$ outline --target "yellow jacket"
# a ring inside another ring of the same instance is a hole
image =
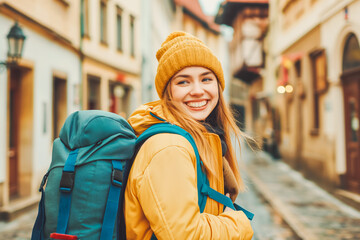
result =
[[[150,239],[154,231],[158,240],[167,239],[237,239],[252,239],[253,231],[249,221],[242,211],[233,211],[223,212],[223,205],[213,200],[208,198],[204,212],[200,214],[198,203],[196,164],[196,158],[192,147],[186,139],[176,134],[157,134],[147,140],[139,150],[129,175],[128,183],[125,192],[125,215],[127,239]],[[160,103],[156,101],[142,106],[131,115],[129,121],[138,136],[152,125],[161,121],[150,115],[150,112],[164,119]],[[218,179],[223,179],[223,170],[220,138],[215,134],[208,133],[207,138],[219,160],[217,169]],[[211,187],[224,194],[224,182],[208,176]]]

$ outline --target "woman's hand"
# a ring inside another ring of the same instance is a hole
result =
[[[234,211],[234,210],[228,207],[225,207],[224,212],[230,211]],[[230,198],[230,194],[228,193],[226,193],[226,196]]]

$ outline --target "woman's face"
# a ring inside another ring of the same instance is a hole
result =
[[[210,70],[206,68],[202,67],[186,67],[174,75],[170,81],[170,88],[172,96],[172,100],[176,102],[193,118],[198,121],[205,120],[216,106],[218,102],[219,97],[218,82],[216,77],[214,73]]]

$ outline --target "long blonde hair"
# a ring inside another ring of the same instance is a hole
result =
[[[168,84],[165,89],[162,101],[162,105],[165,116],[170,115],[176,119],[183,129],[190,133],[193,137],[199,150],[200,157],[203,161],[207,174],[213,174],[215,178],[219,178],[215,173],[215,164],[217,160],[209,143],[206,139],[204,133],[208,132],[204,125],[194,119],[184,112],[178,104],[172,100],[170,84]],[[221,128],[224,133],[223,137],[227,146],[227,150],[225,156],[233,172],[238,184],[240,192],[241,191],[245,190],[245,186],[241,177],[235,153],[231,140],[231,134],[234,134],[240,148],[240,138],[247,137],[238,127],[235,122],[234,116],[225,102],[220,85],[218,85],[219,91],[219,98],[218,103],[211,114],[214,114],[215,118],[215,125]]]

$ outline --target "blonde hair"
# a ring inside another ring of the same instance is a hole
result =
[[[210,145],[206,139],[204,133],[208,132],[204,125],[194,119],[181,109],[181,108],[176,102],[172,101],[172,98],[170,84],[167,84],[161,101],[165,116],[172,115],[181,126],[184,129],[192,135],[199,150],[199,154],[204,164],[207,174],[212,174],[215,178],[219,178],[215,173],[215,163],[217,160]],[[218,103],[211,114],[215,114],[215,125],[221,128],[224,133],[224,139],[227,146],[227,150],[225,156],[233,172],[238,184],[240,192],[245,190],[245,185],[241,177],[235,153],[231,140],[231,134],[234,134],[240,148],[240,138],[247,137],[237,126],[233,115],[226,103],[220,86],[218,83],[219,93],[219,98]]]

